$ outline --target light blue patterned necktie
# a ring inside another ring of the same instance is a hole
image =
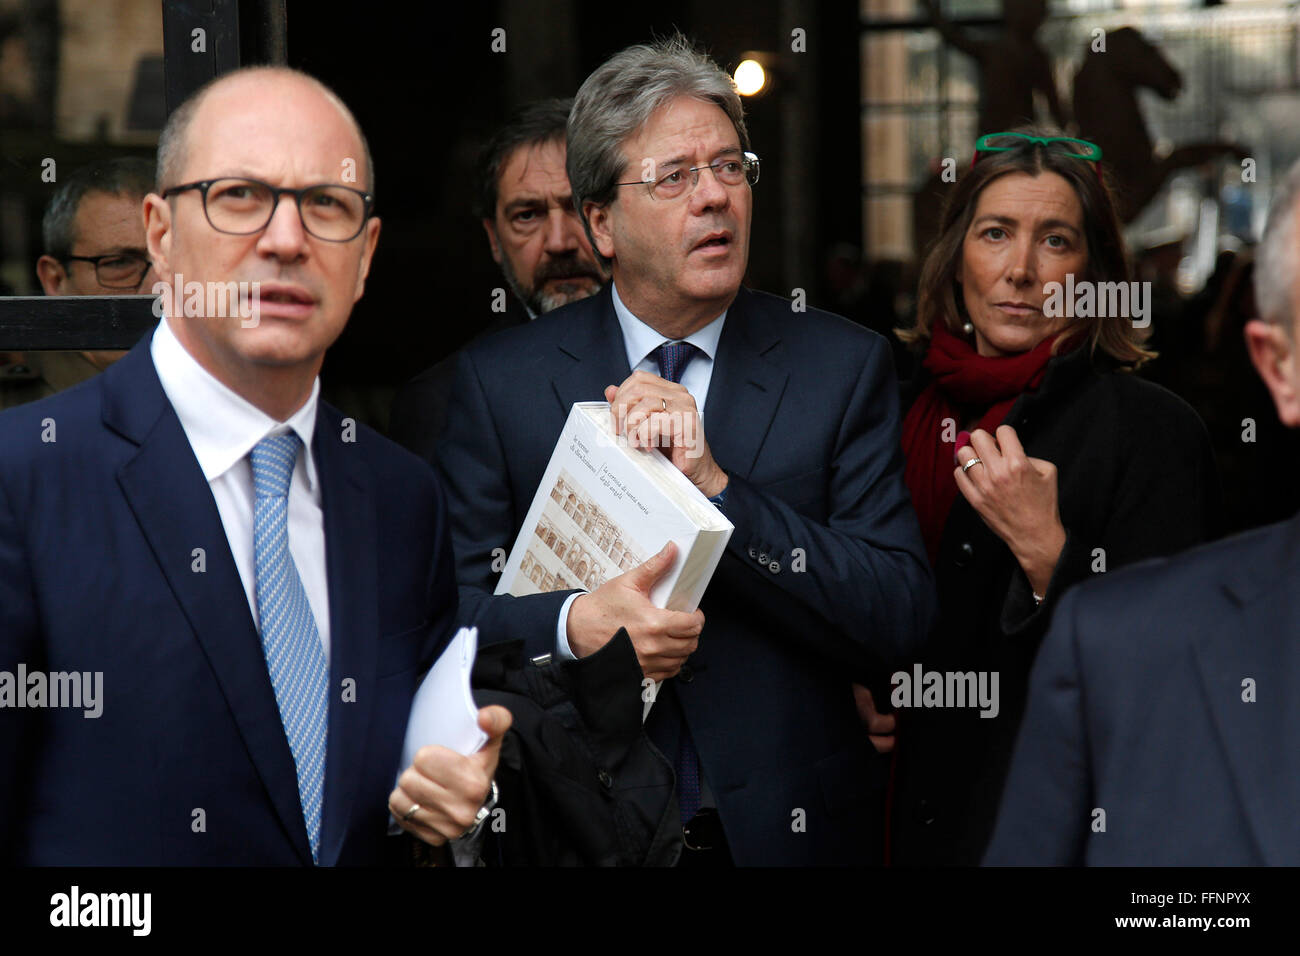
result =
[[[254,522],[255,578],[262,643],[280,714],[296,767],[300,800],[314,861],[318,864],[328,719],[328,670],[314,617],[288,544],[288,491],[301,441],[294,432],[261,440],[250,453],[255,491]]]

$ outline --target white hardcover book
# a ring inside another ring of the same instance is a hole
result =
[[[576,403],[572,408],[494,593],[520,596],[579,587],[589,591],[651,558],[671,539],[678,549],[673,565],[655,584],[649,597],[656,606],[690,613],[696,609],[735,527],[659,450],[633,449],[615,435],[608,402]]]

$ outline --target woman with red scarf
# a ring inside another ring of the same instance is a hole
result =
[[[1119,225],[1098,166],[1100,151],[1090,143],[1019,132],[982,137],[971,169],[955,187],[921,274],[916,325],[899,335],[925,354],[902,430],[907,480],[936,575],[942,617],[925,658],[894,677],[888,704],[858,688],[859,705],[878,749],[889,749],[896,719],[896,761],[890,812],[891,862],[903,865],[978,864],[989,838],[1027,690],[1029,668],[1058,598],[1072,585],[1130,562],[1175,552],[1212,537],[1218,510],[1218,483],[1207,432],[1190,406],[1131,372],[1153,355],[1141,347],[1143,301],[1132,288]]]

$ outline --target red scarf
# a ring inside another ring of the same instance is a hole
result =
[[[923,366],[934,377],[905,415],[902,431],[902,446],[906,460],[905,475],[932,565],[937,561],[943,530],[958,491],[953,473],[956,436],[964,421],[978,417],[978,427],[993,434],[1021,394],[1034,390],[1041,384],[1056,336],[1050,336],[1028,352],[1002,357],[981,357],[971,342],[952,333],[940,322],[936,322]],[[954,424],[945,427],[945,419],[951,419]]]

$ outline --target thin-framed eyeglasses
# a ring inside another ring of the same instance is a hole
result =
[[[341,185],[321,184],[298,188],[277,187],[254,179],[226,177],[183,184],[169,188],[162,193],[164,198],[189,190],[199,190],[207,220],[215,231],[233,235],[248,235],[259,232],[269,224],[283,195],[293,195],[304,229],[313,236],[329,242],[347,242],[359,235],[373,213],[374,195]]]
[[[710,164],[682,169],[675,169],[654,181],[617,182],[616,186],[640,185],[646,186],[652,199],[671,200],[692,192],[698,184],[700,174],[703,169],[711,169],[718,182],[726,186],[737,186],[746,181],[751,187],[758,182],[760,173],[760,159],[755,153],[745,151],[742,159],[723,159]]]
[[[137,289],[145,277],[151,265],[151,261],[147,258],[129,253],[112,253],[98,256],[86,256],[66,255],[59,258],[65,263],[76,261],[92,263],[95,271],[97,282],[104,288],[127,290]]]

